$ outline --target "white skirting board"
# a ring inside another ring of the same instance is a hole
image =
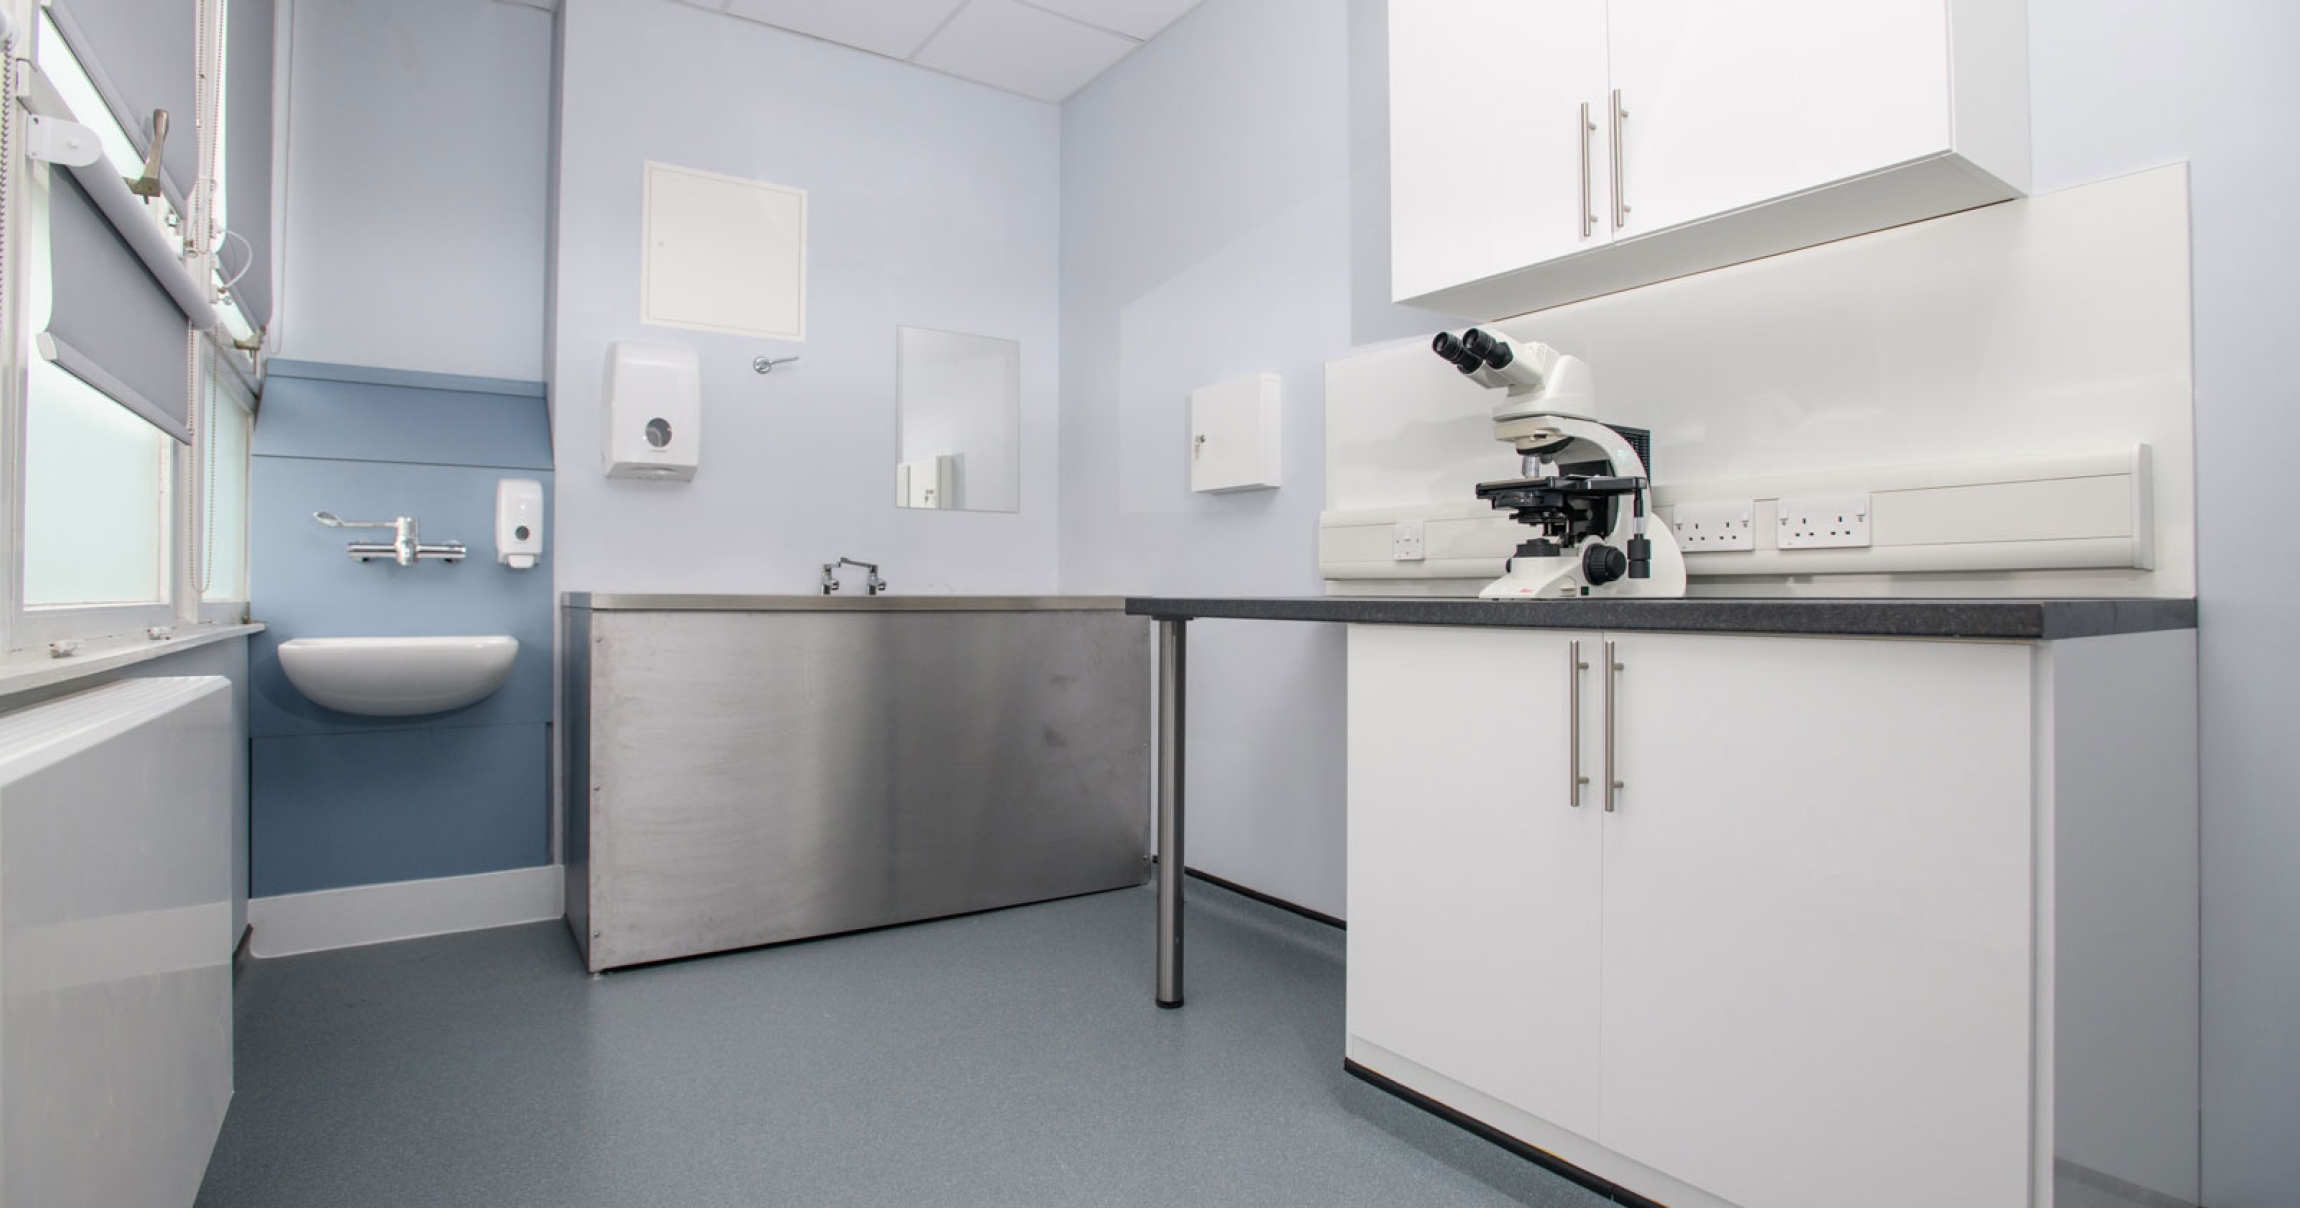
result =
[[[556,864],[483,874],[371,885],[250,899],[251,956],[269,958],[556,919],[563,916],[564,870]]]

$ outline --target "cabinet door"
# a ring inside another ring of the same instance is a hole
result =
[[[1610,75],[1625,111],[1620,168],[1627,211],[1624,238],[1715,215],[1945,151],[1951,146],[1946,0],[1614,0],[1609,7]]]
[[[1562,256],[1609,240],[1605,126],[1605,0],[1390,0],[1389,19],[1393,293],[1400,300]],[[1595,132],[1580,124],[1585,103]]]
[[[1593,781],[1578,807],[1568,802],[1569,656],[1575,637],[1595,681],[1596,636],[1516,631],[1352,626],[1349,641],[1348,1029],[1353,1034],[1567,1129],[1592,1137],[1597,1126],[1599,1055],[1597,1023],[1601,819]]]
[[[1734,1202],[1771,1208],[1832,1208],[1852,1201],[1881,1208],[2013,1208],[2027,1205],[2030,1182],[2032,801],[2030,649],[1999,644],[1619,634],[1614,720],[1620,787],[1604,840],[1603,1144]]]

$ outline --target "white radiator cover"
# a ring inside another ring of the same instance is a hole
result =
[[[235,734],[230,682],[220,676],[122,681],[0,716],[0,1208],[191,1205],[232,1092],[230,844]]]

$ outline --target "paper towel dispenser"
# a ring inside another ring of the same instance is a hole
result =
[[[701,428],[700,374],[697,353],[688,347],[620,340],[609,345],[603,403],[603,462],[607,477],[691,481],[696,470]]]

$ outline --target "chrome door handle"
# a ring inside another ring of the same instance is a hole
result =
[[[1625,668],[1616,658],[1616,643],[1608,639],[1604,644],[1605,650],[1606,676],[1603,773],[1604,779],[1604,812],[1616,812],[1616,793],[1624,786],[1622,781],[1616,778],[1616,717],[1617,673]]]
[[[1581,236],[1585,240],[1592,235],[1598,219],[1593,210],[1591,190],[1591,169],[1592,137],[1597,129],[1591,119],[1590,104],[1582,102],[1579,110],[1580,176]]]
[[[1624,106],[1622,91],[1617,88],[1612,90],[1610,127],[1612,157],[1611,170],[1613,228],[1617,231],[1624,227],[1630,210],[1625,198],[1624,171],[1625,151],[1623,127],[1628,115]]]
[[[1582,788],[1588,783],[1588,777],[1582,775],[1580,761],[1581,727],[1581,678],[1589,665],[1581,659],[1581,643],[1578,639],[1569,641],[1568,694],[1569,791],[1568,800],[1569,807],[1579,808]]]

